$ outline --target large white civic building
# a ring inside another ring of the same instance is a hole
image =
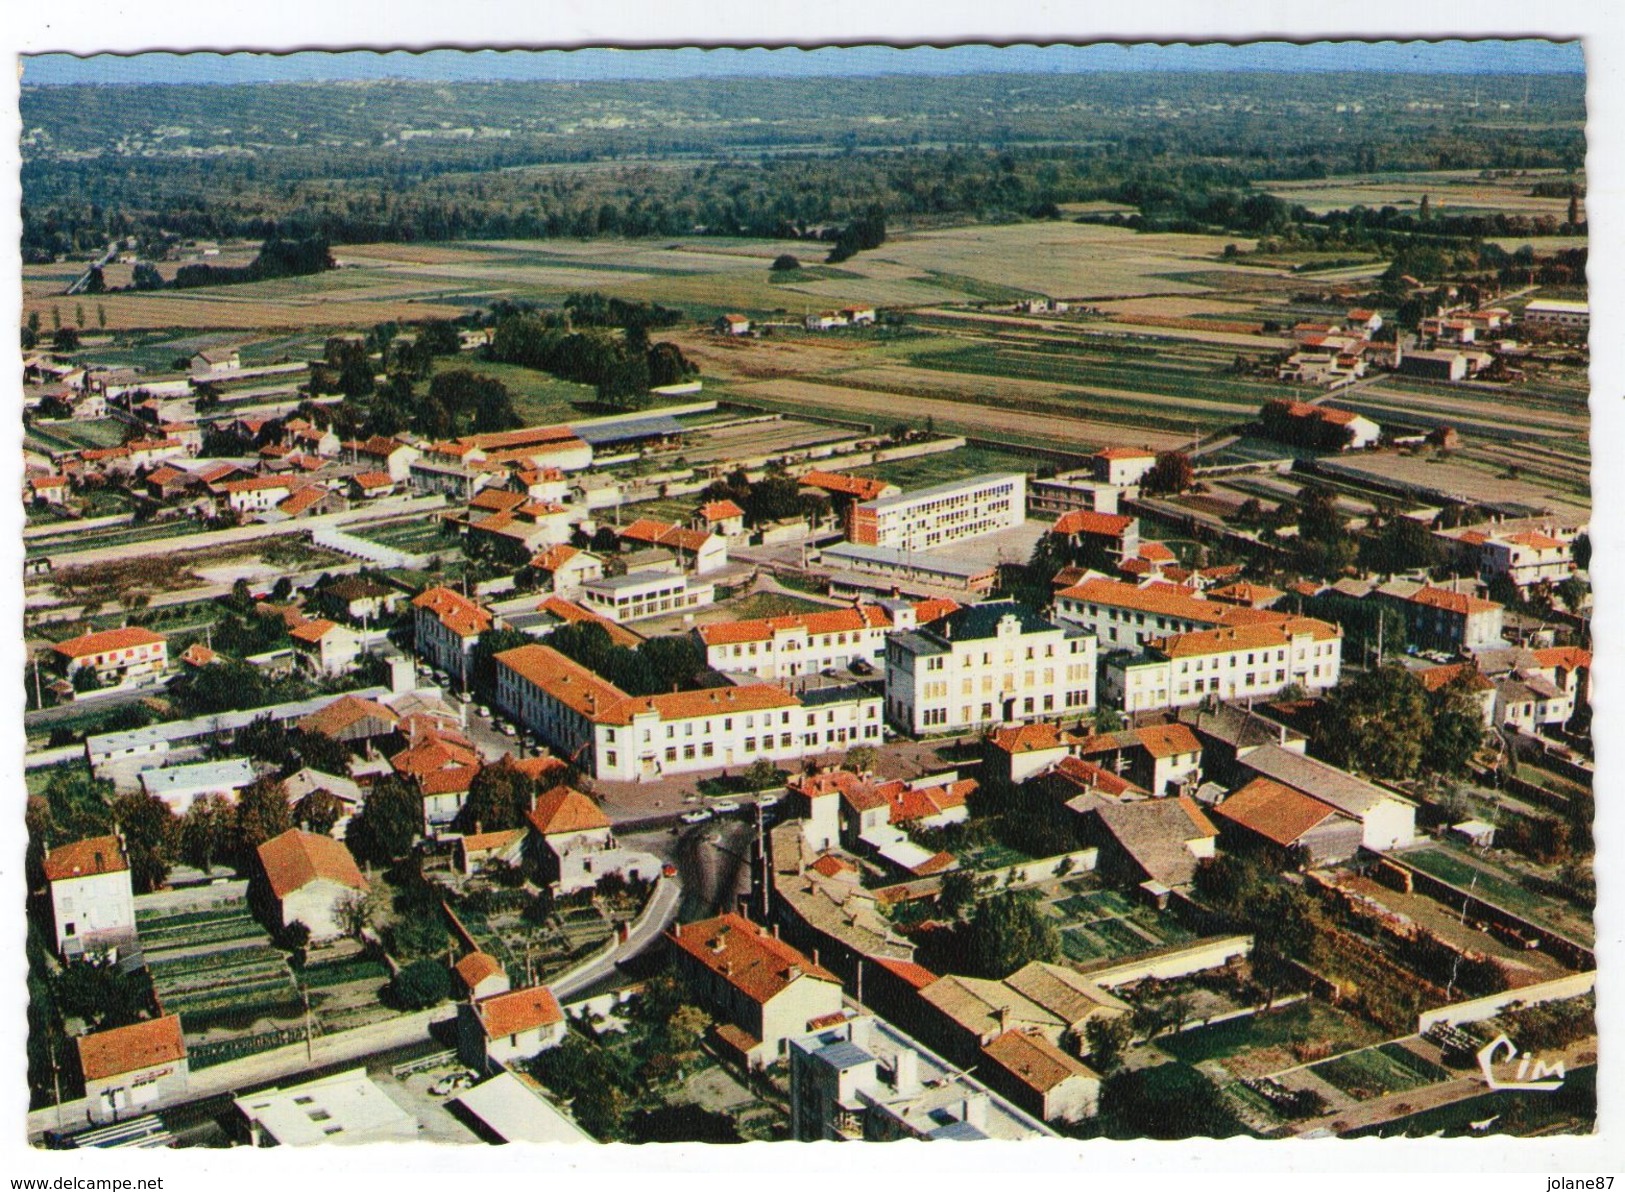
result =
[[[892,635],[886,650],[887,719],[912,734],[946,733],[1023,720],[1086,713],[1094,704],[1096,639],[1052,623],[1015,601],[994,601],[962,608],[921,629]]]
[[[982,475],[860,503],[852,509],[849,537],[855,544],[924,552],[946,544],[1022,525],[1026,516],[1026,477],[1019,472]]]

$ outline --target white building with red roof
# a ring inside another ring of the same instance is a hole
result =
[[[74,842],[48,851],[42,864],[50,892],[57,950],[65,959],[122,948],[136,941],[136,924],[131,874],[119,837],[108,835]]]
[[[92,668],[103,685],[122,683],[163,674],[168,668],[167,640],[163,635],[142,627],[129,626],[94,632],[57,643],[51,648],[65,674],[71,678],[76,671]]]
[[[669,937],[676,966],[701,1002],[719,1022],[718,1038],[754,1067],[772,1063],[782,1054],[785,1040],[808,1031],[810,1023],[842,1011],[843,995],[839,978],[759,926],[737,914],[727,913],[712,919],[674,926]]]
[[[305,621],[289,630],[295,656],[302,666],[313,675],[325,677],[346,673],[354,667],[361,652],[362,636],[345,625],[319,618]]]
[[[872,665],[884,658],[886,635],[893,625],[886,609],[876,604],[857,604],[852,607],[742,621],[713,623],[696,627],[692,632],[706,653],[707,665],[719,671],[750,674],[771,681],[818,673],[829,668],[845,668],[857,659]]]
[[[733,539],[745,533],[745,514],[743,509],[732,500],[724,499],[704,503],[696,513],[693,523],[693,528]]]
[[[851,744],[881,742],[881,697],[861,686],[837,686],[793,694],[778,685],[763,683],[635,697],[546,645],[526,645],[497,655],[497,705],[597,779],[627,781],[752,764],[756,760],[795,762],[825,753],[844,752]]]
[[[569,599],[578,594],[585,583],[602,578],[604,572],[602,559],[595,554],[564,543],[543,549],[531,558],[528,566],[542,578],[544,591],[550,591],[553,595]]]
[[[1116,486],[1137,486],[1146,474],[1155,466],[1156,453],[1148,448],[1120,447],[1109,447],[1098,452],[1091,458],[1095,480]]]
[[[1313,694],[1335,686],[1340,676],[1342,632],[1338,626],[1315,619],[1294,617],[1271,623],[1216,627],[1150,638],[1139,653],[1109,655],[1102,665],[1106,700],[1130,713],[1197,704],[1211,697],[1242,700],[1273,696],[1294,684]]]
[[[563,1042],[568,1030],[564,1012],[553,992],[545,986],[533,986],[482,997],[459,1007],[459,1055],[465,1064],[481,1073],[494,1070],[497,1066],[528,1059]]]
[[[333,939],[346,933],[342,909],[347,900],[365,893],[369,885],[344,844],[327,836],[292,829],[258,846],[257,854],[266,885],[276,903],[279,927],[302,921],[309,930],[312,940]]]
[[[1534,523],[1487,524],[1436,531],[1455,566],[1470,569],[1486,584],[1501,578],[1507,578],[1521,590],[1542,583],[1557,584],[1576,571],[1572,545],[1584,527],[1562,526],[1550,521]]]
[[[490,611],[452,589],[441,586],[426,590],[413,600],[414,618],[414,645],[418,656],[434,668],[448,672],[466,685],[471,664],[471,654],[481,634],[493,628],[494,616]]]
[[[187,1051],[178,1015],[172,1014],[82,1036],[75,1040],[85,1089],[84,1104],[89,1121],[99,1124],[115,1122],[185,1099],[189,1078]]]

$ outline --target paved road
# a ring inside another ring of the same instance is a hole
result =
[[[612,975],[620,965],[656,944],[677,915],[682,900],[683,884],[681,880],[666,878],[659,881],[654,894],[650,910],[640,925],[612,952],[566,979],[552,984],[553,993],[562,1001]]]

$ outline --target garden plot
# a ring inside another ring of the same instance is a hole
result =
[[[1391,1094],[1404,1092],[1452,1079],[1451,1072],[1395,1042],[1344,1055],[1313,1066],[1309,1071],[1357,1101],[1364,1101]]]
[[[465,903],[456,908],[456,913],[481,950],[497,959],[516,981],[521,973],[537,981],[544,981],[598,950],[612,936],[612,927],[606,915],[596,906],[561,908],[540,919],[534,918],[534,898],[523,891],[492,892],[478,909]]]
[[[324,1032],[352,1029],[392,1016],[392,1011],[380,1003],[380,993],[390,978],[389,970],[380,962],[363,955],[353,944],[338,948],[332,958],[322,959],[314,956],[295,975],[297,984],[308,998],[312,1013]]]
[[[1291,1006],[1157,1038],[1156,1045],[1162,1052],[1197,1067],[1218,1078],[1243,1079],[1266,1076],[1336,1052],[1374,1044],[1382,1038],[1379,1029],[1364,1020],[1321,1001],[1300,1001]]]
[[[302,1014],[304,1005],[283,953],[272,946],[268,935],[250,912],[245,898],[238,897],[210,908],[169,915],[156,914],[138,918],[138,932],[155,993],[166,1011],[179,1013],[188,1038],[203,1041],[284,1026]]]
[[[1094,878],[1075,878],[1042,887],[1044,913],[1057,920],[1066,959],[1079,964],[1129,957],[1157,948],[1192,941],[1196,935],[1170,918],[1145,905],[1137,904],[1116,890],[1100,888]]]

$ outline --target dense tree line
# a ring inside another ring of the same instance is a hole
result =
[[[1459,104],[1446,77],[1368,75],[1256,76],[1045,75],[1023,88],[1012,75],[893,80],[754,80],[748,89],[704,80],[602,84],[370,84],[358,103],[355,87],[143,87],[135,104],[126,87],[23,88],[24,124],[48,133],[24,148],[24,259],[99,249],[113,236],[136,236],[149,254],[172,238],[325,235],[332,242],[708,234],[839,240],[876,207],[891,221],[1055,215],[1060,204],[1111,197],[1148,207],[1155,221],[1224,216],[1225,199],[1184,201],[1179,192],[1243,191],[1256,181],[1384,170],[1578,168],[1584,159],[1583,77],[1540,76],[1525,107],[1523,77],[1478,80],[1520,108],[1507,120],[1444,119],[1409,102]],[[502,126],[501,138],[401,137],[440,120],[446,126]],[[584,130],[579,123],[596,102],[629,114],[621,128]],[[161,125],[191,129],[151,147],[142,137]],[[1259,205],[1237,214],[1250,225],[1270,226],[1270,212]],[[604,162],[592,171],[547,170],[549,164]],[[244,152],[214,155],[207,148],[228,138]],[[1351,99],[1363,106],[1357,117],[1334,110]],[[671,111],[690,113],[684,125],[672,126]]]
[[[335,268],[326,237],[318,233],[301,237],[274,237],[266,240],[256,258],[247,266],[233,267],[198,264],[182,265],[171,284],[176,289],[243,283],[314,274]]]

